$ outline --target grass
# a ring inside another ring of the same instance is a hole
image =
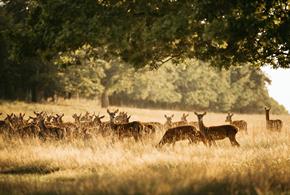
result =
[[[112,144],[108,139],[97,137],[89,141],[77,140],[70,142],[63,141],[59,142],[41,142],[37,140],[22,140],[14,139],[10,141],[6,141],[0,138],[0,194],[169,194],[290,194],[290,151],[289,116],[273,116],[273,118],[279,118],[283,120],[284,127],[281,133],[269,133],[265,131],[265,120],[263,115],[236,115],[234,119],[244,119],[248,121],[249,129],[249,135],[238,134],[237,139],[241,145],[240,149],[231,147],[228,140],[218,141],[218,147],[207,148],[202,144],[190,145],[186,142],[177,143],[174,148],[170,146],[159,149],[154,148],[164,132],[159,132],[154,138],[145,140],[143,144],[128,140]],[[56,113],[65,113],[65,120],[73,120],[70,116],[75,112],[96,111],[105,114],[105,110],[100,109],[94,102],[73,101],[56,104],[29,104],[18,102],[7,103],[3,101],[0,105],[0,112],[21,112],[31,113],[35,110],[43,110]],[[174,111],[152,110],[129,108],[119,108],[132,114],[133,120],[151,121],[150,120],[165,122],[163,115],[174,113],[177,119],[181,116],[182,111]],[[217,113],[210,113],[205,116],[205,125],[224,124],[225,114]],[[194,115],[190,112],[190,120],[197,120]]]

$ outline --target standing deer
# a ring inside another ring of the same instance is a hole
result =
[[[41,131],[40,131],[39,135],[44,138],[46,138],[48,136],[53,137],[58,139],[62,139],[65,138],[66,133],[66,129],[61,127],[50,125],[46,125],[45,122],[45,118],[41,116],[40,116],[36,118],[38,118],[38,123]]]
[[[166,118],[166,121],[164,125],[164,128],[167,129],[172,127],[172,120],[174,116],[174,114],[170,115],[172,116],[167,116],[165,113],[164,117]]]
[[[195,143],[199,141],[203,141],[205,144],[205,140],[203,135],[198,131],[197,131],[195,127],[193,126],[187,125],[189,126],[180,126],[173,128],[168,129],[165,133],[161,140],[157,146],[160,147],[161,147],[166,144],[173,144],[174,147],[175,143],[175,142],[188,139],[189,141],[189,143]]]
[[[225,122],[229,122],[231,126],[232,125],[236,126],[239,130],[240,131],[244,131],[247,135],[247,122],[243,120],[232,121],[232,116],[235,114],[228,112],[228,114],[226,118]]]
[[[283,125],[281,120],[279,119],[274,120],[270,120],[269,113],[271,108],[269,108],[265,107],[266,121],[266,129],[272,131],[276,131],[280,132],[282,128],[282,124]]]
[[[203,122],[203,118],[205,114],[206,116],[206,112],[199,114],[195,112],[194,112],[198,119],[199,127],[200,130],[203,135],[210,146],[212,145],[212,143],[216,146],[215,140],[221,140],[228,137],[233,147],[234,146],[240,146],[235,137],[238,131],[237,127],[236,127],[232,125],[226,125],[214,126],[206,127]]]
[[[118,138],[122,140],[124,138],[128,137],[132,137],[136,140],[134,141],[139,141],[141,138],[141,134],[143,129],[143,125],[140,122],[136,121],[131,122],[122,124],[116,124],[115,121],[115,117],[118,110],[114,111],[115,112],[110,112],[108,108],[107,110],[108,115],[109,113],[110,119],[110,127],[112,131],[116,134],[117,134]]]

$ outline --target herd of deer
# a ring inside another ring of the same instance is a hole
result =
[[[101,119],[105,117],[87,112],[82,116],[82,114],[75,114],[71,117],[76,121],[72,122],[64,122],[62,119],[64,115],[49,115],[43,112],[34,112],[35,116],[24,119],[25,115],[21,113],[18,115],[12,114],[8,114],[4,120],[0,120],[0,134],[8,138],[18,136],[22,138],[29,137],[38,138],[44,140],[51,139],[90,138],[95,135],[109,136],[116,137],[121,140],[125,138],[134,138],[135,141],[139,141],[145,136],[154,135],[156,131],[164,129],[166,130],[157,147],[161,147],[166,144],[175,144],[175,142],[182,140],[189,140],[189,143],[193,143],[202,142],[206,145],[211,146],[212,144],[216,146],[216,140],[229,139],[232,146],[240,146],[236,139],[236,135],[238,131],[247,133],[247,122],[243,120],[235,121],[232,120],[233,114],[228,112],[225,122],[229,122],[229,125],[211,126],[208,127],[204,125],[203,118],[207,113],[193,113],[197,116],[198,122],[188,122],[187,120],[188,114],[183,114],[180,121],[176,122],[172,122],[174,115],[169,116],[165,115],[166,123],[162,124],[158,122],[143,122],[137,121],[129,122],[130,116],[124,112],[120,112],[117,116],[119,109],[112,112],[107,108],[107,113],[109,114],[110,120],[106,122],[102,122]],[[270,120],[269,115],[270,108],[265,107],[266,119],[266,129],[273,131],[281,131],[282,127],[282,120]]]

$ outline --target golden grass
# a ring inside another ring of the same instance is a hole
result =
[[[190,145],[186,142],[177,143],[174,148],[170,146],[159,149],[154,148],[164,132],[159,132],[155,138],[145,140],[143,143],[136,143],[132,140],[126,140],[122,142],[113,143],[103,137],[97,137],[89,141],[75,140],[71,142],[48,142],[44,143],[37,140],[13,140],[8,142],[0,139],[0,194],[88,194],[220,194],[290,194],[290,151],[289,116],[273,116],[283,120],[284,125],[282,134],[265,132],[264,115],[236,115],[233,119],[244,119],[248,121],[249,127],[249,135],[238,134],[237,139],[241,145],[240,149],[231,147],[228,140],[218,141],[218,147],[207,148],[202,144]],[[4,103],[0,104],[0,112],[21,112],[31,113],[35,110],[44,110],[50,112],[67,114],[65,120],[71,120],[70,114],[88,111],[105,114],[105,110],[100,109],[94,102],[62,102],[58,104],[27,104],[19,102]],[[174,111],[152,110],[129,108],[119,108],[132,114],[134,120],[165,122],[163,115],[173,113],[180,118],[182,111]],[[209,113],[205,118],[205,124],[224,124],[225,114],[215,113]],[[190,113],[190,120],[196,120],[194,114]]]

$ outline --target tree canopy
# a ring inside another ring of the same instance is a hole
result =
[[[79,48],[86,43],[93,46],[106,48],[108,52],[137,67],[143,67],[149,64],[153,67],[158,67],[169,59],[177,61],[189,58],[196,58],[208,62],[214,66],[227,68],[238,64],[249,63],[258,66],[267,64],[273,67],[289,67],[289,56],[290,30],[289,26],[290,10],[289,0],[278,0],[256,1],[239,0],[233,1],[211,0],[202,1],[194,0],[140,0],[136,1],[128,0],[119,1],[111,0],[52,0],[48,1],[42,0],[2,0],[2,7],[9,15],[14,24],[9,34],[14,43],[10,45],[12,53],[10,57],[20,59],[24,56],[37,56],[50,60],[60,52]]]
[[[0,98],[39,101],[56,96],[69,97],[100,98],[103,106],[108,106],[109,101],[116,105],[127,104],[186,109],[208,109],[215,111],[260,112],[259,109],[265,105],[272,105],[274,112],[285,112],[285,109],[268,96],[266,85],[270,81],[258,68],[263,65],[275,67],[289,68],[289,40],[290,36],[289,19],[289,1],[285,0],[252,1],[240,0],[233,1],[209,0],[200,1],[194,0],[124,0],[120,1],[106,0],[0,0]]]

